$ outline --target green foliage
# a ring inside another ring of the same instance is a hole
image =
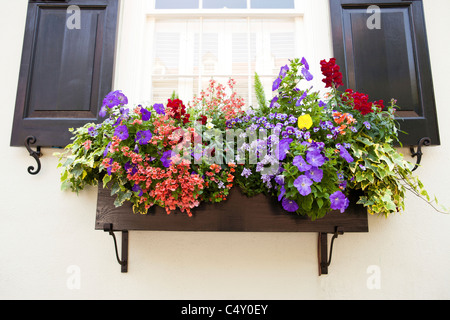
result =
[[[265,93],[264,88],[257,73],[255,73],[255,77],[254,86],[255,92],[259,107],[264,114],[268,113],[268,107]]]
[[[351,192],[361,194],[358,200],[372,214],[387,216],[404,210],[406,193],[411,191],[434,207],[438,200],[430,197],[423,184],[412,172],[414,165],[406,160],[394,147],[398,142],[398,125],[393,117],[396,107],[394,99],[383,111],[373,106],[372,112],[362,114],[348,93],[341,93],[333,86],[325,97],[319,92],[314,92],[309,84],[301,85],[308,74],[303,60],[295,59],[279,73],[275,103],[268,107],[260,77],[255,73],[255,92],[260,106],[245,113],[240,109],[242,101],[234,94],[227,100],[224,94],[224,87],[211,82],[208,93],[203,93],[187,110],[191,118],[186,122],[172,114],[161,115],[154,109],[147,109],[147,113],[151,111],[150,119],[145,120],[140,110],[134,109],[122,118],[121,104],[108,111],[110,117],[99,125],[90,123],[78,129],[72,129],[73,141],[59,156],[59,167],[63,169],[60,188],[78,193],[88,185],[95,186],[100,182],[111,190],[116,206],[121,206],[126,201],[131,201],[135,212],[145,213],[152,204],[174,209],[176,203],[192,208],[202,201],[219,202],[225,199],[233,185],[238,185],[248,197],[264,194],[275,197],[283,203],[288,199],[290,207],[283,206],[286,210],[316,220],[333,210],[345,211],[348,202],[339,202],[338,193],[347,200]],[[201,127],[202,142],[194,147],[190,140],[175,151],[180,157],[187,151],[188,156],[199,152],[203,161],[183,167],[167,166],[163,163],[163,154],[179,146],[184,137],[176,136],[175,131],[181,128],[187,129],[189,136],[195,137],[194,122]],[[224,161],[235,145],[224,138],[233,128],[246,142],[244,163],[235,164]],[[266,154],[260,150],[261,146],[281,149],[282,144],[285,152],[281,161],[273,148]],[[119,124],[127,127],[129,137],[119,139],[115,132]],[[152,132],[152,142],[138,143],[138,133]],[[140,174],[130,173],[129,163],[135,164]],[[251,153],[259,156],[257,163],[249,161]],[[305,176],[311,184],[306,187],[299,182]],[[314,166],[313,153],[323,161]],[[311,176],[313,169],[320,171],[320,178]],[[256,141],[249,136],[257,131],[260,137]],[[261,132],[268,128],[273,131],[265,135]],[[304,160],[308,168],[301,167],[300,160]],[[186,173],[186,179],[181,178],[180,170]],[[171,99],[179,99],[174,90]],[[196,122],[206,116],[203,124]],[[279,165],[275,169],[271,168],[275,162]],[[188,199],[180,200],[188,194]]]

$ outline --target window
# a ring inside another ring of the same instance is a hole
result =
[[[295,19],[291,18],[282,19],[260,18],[241,18],[227,19],[210,18],[194,19],[190,18],[166,19],[154,19],[154,33],[152,41],[152,102],[165,102],[174,89],[182,97],[187,99],[206,87],[209,79],[214,78],[220,82],[225,83],[229,77],[233,77],[237,82],[239,94],[250,104],[252,103],[251,91],[255,72],[257,72],[268,88],[278,74],[280,66],[288,63],[288,59],[296,56],[295,45],[298,36],[295,32]]]
[[[350,88],[367,93],[372,100],[383,100],[388,103],[393,97],[398,100],[397,105],[402,108],[396,112],[401,130],[408,134],[400,133],[400,139],[404,145],[417,145],[420,139],[427,137],[431,139],[431,144],[440,145],[438,125],[435,104],[430,61],[429,57],[422,0],[404,1],[395,0],[371,1],[375,6],[373,11],[368,8],[367,0],[330,0],[333,31],[334,52],[338,62],[344,70],[344,83]],[[370,25],[375,22],[368,19],[379,19],[378,24]]]
[[[117,79],[116,88],[123,89],[135,103],[165,103],[174,92],[185,101],[189,101],[207,87],[209,80],[213,78],[224,85],[230,77],[236,80],[238,94],[245,99],[247,105],[258,106],[254,94],[254,77],[257,72],[266,90],[267,100],[272,97],[272,84],[282,66],[289,63],[289,59],[303,56],[312,58],[311,35],[306,34],[305,25],[305,0],[279,1],[243,0],[161,1],[147,1],[132,12],[140,11],[142,18],[138,21],[125,22],[120,38],[131,46],[137,46],[142,54],[136,52],[132,55],[140,61],[128,62],[130,51],[124,54],[119,66],[123,71]],[[123,79],[133,77],[129,70],[139,70],[140,80],[135,79],[136,86],[127,86]],[[131,19],[132,4],[124,2],[124,11],[130,10],[129,18],[124,14],[123,20]],[[125,39],[132,31],[134,39]]]

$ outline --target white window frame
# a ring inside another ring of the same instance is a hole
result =
[[[154,20],[160,18],[186,18],[194,16],[199,19],[210,18],[247,18],[247,21],[256,18],[296,18],[296,33],[307,35],[302,41],[301,48],[295,48],[296,53],[307,58],[311,66],[311,71],[315,77],[311,84],[318,90],[323,90],[319,63],[320,59],[328,59],[333,56],[332,50],[331,27],[328,1],[320,0],[295,0],[295,9],[160,9],[155,9],[155,0],[120,0],[119,23],[116,56],[115,74],[113,86],[115,90],[122,90],[128,97],[132,104],[152,104],[151,98],[152,76],[151,66],[152,60],[147,57],[151,49],[152,42],[144,39],[150,39],[154,32]],[[252,84],[248,83],[248,88],[252,88]],[[260,74],[261,77],[270,75]],[[249,8],[250,0],[247,0]]]

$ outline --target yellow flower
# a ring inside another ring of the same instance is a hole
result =
[[[311,116],[309,114],[305,114],[307,115],[300,116],[298,120],[298,123],[299,129],[309,129],[311,128],[313,124]]]

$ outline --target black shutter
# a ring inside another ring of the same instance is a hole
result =
[[[23,146],[28,135],[36,137],[36,145],[44,147],[63,147],[70,143],[71,133],[67,130],[72,127],[79,127],[88,122],[99,122],[98,111],[104,97],[112,88],[118,8],[118,0],[72,0],[60,1],[56,0],[38,1],[30,0],[29,2],[16,104],[11,142],[11,146]],[[73,5],[80,9],[80,24],[73,23],[68,25],[67,21],[78,22],[72,19],[76,11],[67,11]]]
[[[387,105],[393,97],[398,100],[397,104],[400,108],[396,115],[401,129],[409,134],[400,134],[400,138],[403,145],[417,145],[420,139],[425,137],[430,138],[432,146],[440,143],[430,62],[422,0],[403,1],[399,0],[330,0],[334,54],[338,64],[343,68],[344,85],[348,88],[368,94],[371,101],[383,99]],[[373,11],[367,9],[374,4],[381,10]]]

